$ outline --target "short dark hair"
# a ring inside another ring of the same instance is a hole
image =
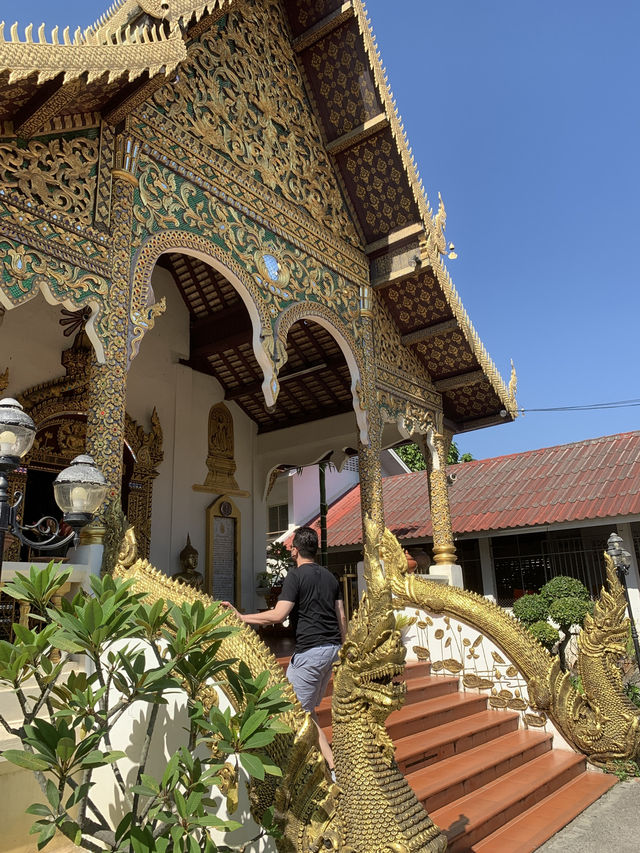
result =
[[[296,548],[301,557],[309,559],[315,559],[318,551],[318,536],[316,531],[312,528],[304,526],[298,528],[295,533],[292,542],[292,546]]]

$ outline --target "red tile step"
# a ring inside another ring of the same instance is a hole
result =
[[[508,712],[489,710],[484,710],[477,713],[413,735],[395,740],[396,750],[396,760],[403,773],[411,772],[468,750],[486,742],[518,729],[519,715],[515,712]]]
[[[486,697],[475,693],[447,693],[417,704],[408,704],[391,714],[387,720],[386,728],[390,736],[395,740],[474,714],[486,709]],[[435,680],[441,678],[434,675]]]
[[[467,853],[472,850],[474,845],[502,827],[584,772],[585,760],[583,756],[567,751],[555,750],[546,753],[507,773],[490,783],[430,813],[431,819],[443,830],[449,841],[447,853]]]
[[[613,775],[596,772],[584,772],[559,789],[470,848],[475,853],[532,853],[617,783],[617,779]]]
[[[538,731],[516,730],[447,759],[436,767],[428,766],[407,775],[407,780],[418,798],[429,813],[491,782],[508,772],[551,750],[552,746],[552,734]]]

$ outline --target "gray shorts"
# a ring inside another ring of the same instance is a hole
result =
[[[299,701],[305,711],[313,712],[324,696],[331,675],[333,663],[337,658],[340,645],[327,645],[312,648],[302,652],[294,654],[285,674],[292,685]]]

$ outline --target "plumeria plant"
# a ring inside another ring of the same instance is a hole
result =
[[[14,642],[0,641],[0,682],[14,688],[24,719],[18,726],[0,717],[0,726],[22,741],[22,748],[3,751],[5,759],[36,774],[43,798],[26,810],[35,817],[31,832],[37,835],[37,849],[43,849],[59,831],[84,850],[118,853],[205,853],[249,849],[264,834],[278,835],[271,810],[267,812],[256,837],[236,848],[214,843],[209,830],[232,831],[242,825],[232,817],[238,808],[239,768],[255,779],[282,775],[264,750],[281,733],[289,730],[279,716],[292,706],[282,698],[280,686],[268,686],[268,673],[253,677],[246,664],[217,656],[223,639],[239,629],[223,624],[225,613],[217,605],[150,603],[132,589],[133,583],[108,576],[91,578],[91,595],[81,592],[58,608],[52,605],[53,596],[69,576],[71,570],[58,571],[53,562],[43,569],[32,568],[29,577],[18,575],[2,591],[29,604],[36,617],[34,627],[14,625]],[[186,703],[188,725],[181,745],[167,759],[159,776],[149,770],[152,738],[172,694]],[[112,733],[120,718],[142,708],[142,740],[132,768],[131,757],[113,747]],[[123,815],[114,827],[98,795],[105,773],[111,772]],[[235,709],[205,708],[200,698],[204,686],[223,683]],[[53,648],[63,652],[59,663],[50,660]],[[226,815],[218,816],[225,797]]]

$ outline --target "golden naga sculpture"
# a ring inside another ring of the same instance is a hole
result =
[[[275,805],[275,815],[284,835],[277,843],[280,853],[318,853],[329,849],[345,853],[440,853],[446,849],[446,840],[424,810],[395,764],[392,744],[384,728],[387,715],[404,702],[405,684],[393,682],[403,671],[405,651],[395,624],[390,589],[384,578],[374,539],[374,524],[368,522],[365,564],[370,593],[364,595],[359,611],[353,619],[335,673],[333,697],[333,744],[338,785],[331,782],[318,747],[316,727],[300,706],[277,661],[255,633],[230,612],[226,620],[242,629],[224,641],[218,653],[224,658],[236,657],[245,661],[254,675],[268,670],[271,684],[284,684],[284,694],[295,707],[283,716],[292,732],[279,736],[267,750],[274,762],[283,769],[282,779],[267,776],[264,782],[253,781],[250,792],[252,813],[258,820],[271,805]],[[207,596],[158,572],[146,560],[136,559],[135,537],[132,528],[126,534],[114,574],[123,578],[135,578],[137,591],[144,591],[151,600],[171,600],[177,603],[200,601],[212,603]],[[202,697],[205,706],[218,700],[213,689]]]
[[[587,616],[578,640],[578,667],[582,692],[573,684],[569,673],[562,671],[559,658],[552,655],[534,639],[524,626],[504,610],[480,595],[450,586],[446,586],[406,572],[406,559],[395,537],[386,530],[381,547],[386,576],[391,585],[396,604],[413,607],[459,619],[492,640],[521,672],[526,680],[531,708],[546,713],[569,743],[585,754],[590,763],[608,768],[614,760],[637,759],[640,755],[640,712],[623,693],[621,675],[616,662],[624,655],[629,622],[625,615],[625,597],[610,557],[605,553],[607,585],[595,605],[593,616]]]
[[[406,651],[396,628],[390,587],[381,569],[378,544],[375,540],[376,524],[368,517],[365,521],[365,573],[369,593],[364,593],[358,610],[350,622],[347,636],[335,668],[332,705],[333,747],[337,780],[342,793],[337,805],[345,836],[358,853],[380,852],[399,853],[439,853],[447,848],[446,838],[433,823],[400,772],[394,760],[394,747],[385,727],[386,717],[404,703],[406,688],[405,682],[395,680],[403,674]]]

